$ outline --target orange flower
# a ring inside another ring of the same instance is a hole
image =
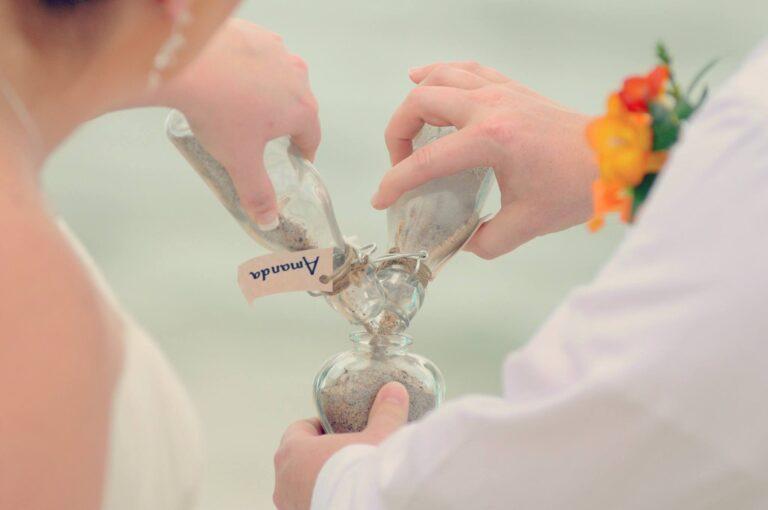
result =
[[[593,217],[587,224],[590,231],[595,232],[604,226],[604,218],[605,214],[613,212],[620,212],[622,221],[626,223],[630,222],[632,209],[632,198],[630,194],[620,186],[614,183],[607,183],[599,178],[593,184]]]
[[[650,157],[653,139],[650,115],[646,113],[630,112],[624,106],[618,95],[614,93],[608,98],[608,114],[591,122],[587,128],[588,141],[597,153],[601,177],[605,181],[624,187],[633,187],[640,183],[646,173],[650,172]]]
[[[629,111],[638,112],[648,112],[648,103],[663,93],[665,84],[669,76],[669,72],[668,67],[662,65],[655,68],[646,76],[631,76],[624,81],[623,87],[619,94],[620,99]]]

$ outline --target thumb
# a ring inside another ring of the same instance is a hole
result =
[[[471,252],[484,259],[493,259],[509,252],[532,239],[536,236],[535,229],[537,218],[522,204],[514,203],[505,206],[489,221],[482,225],[467,244],[464,249]]]
[[[240,156],[227,168],[236,190],[242,207],[251,219],[258,225],[261,230],[268,231],[278,227],[278,210],[274,188],[264,166],[263,153],[263,148],[254,148],[246,157]]]
[[[300,151],[307,160],[313,162],[319,145],[321,140],[321,131],[318,117],[315,115],[303,120],[299,129],[291,135],[291,141]]]
[[[406,423],[408,419],[409,401],[409,396],[405,387],[400,382],[389,382],[382,387],[379,391],[370,412],[367,426],[365,430],[366,433],[371,433],[375,436],[383,439],[392,433]]]

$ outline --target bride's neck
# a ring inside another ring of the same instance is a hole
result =
[[[0,19],[0,164],[4,167],[11,165],[23,171],[37,172],[50,152],[82,122],[88,118],[95,100],[94,95],[84,93],[81,79],[69,72],[67,62],[45,61],[36,49],[22,38],[7,20]]]
[[[4,96],[0,94],[0,210],[5,210],[4,207],[12,207],[16,209],[26,206],[44,207],[40,183],[40,169],[45,156],[34,139],[27,131],[15,114]]]
[[[0,76],[0,171],[6,178],[11,174],[17,174],[21,176],[35,177],[46,156],[45,143],[36,126],[34,119],[30,117],[25,105],[21,103],[8,82],[4,82],[4,77]]]
[[[50,110],[44,96],[40,90],[42,80],[27,79],[35,74],[28,69],[28,55],[24,47],[12,47],[15,41],[4,40],[11,45],[5,45],[0,53],[0,172],[20,172],[37,174],[48,154],[58,142],[54,134],[56,123],[46,112]]]
[[[34,173],[40,167],[45,156],[44,141],[38,127],[39,122],[32,114],[31,106],[34,101],[34,92],[24,80],[29,62],[28,49],[20,43],[15,31],[9,25],[5,15],[0,23],[3,35],[0,39],[2,46],[0,50],[0,170],[6,178],[10,172]],[[7,15],[7,11],[1,13]]]

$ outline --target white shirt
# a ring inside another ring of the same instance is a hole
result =
[[[687,128],[634,228],[594,282],[573,292],[523,350],[511,354],[505,364],[505,398],[469,397],[451,402],[421,421],[403,428],[378,447],[357,445],[342,449],[325,464],[316,483],[313,510],[482,509],[590,510],[607,509],[768,509],[768,46],[767,42],[697,115]]]

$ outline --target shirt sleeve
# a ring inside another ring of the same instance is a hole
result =
[[[569,510],[675,508],[768,508],[768,408],[766,404],[768,344],[768,100],[768,51],[731,80],[690,124],[631,232],[595,281],[573,292],[525,348],[511,355],[505,365],[505,398],[468,397],[449,403],[417,423],[406,426],[377,447],[353,446],[341,450],[324,465],[315,487],[312,510],[483,509]]]

